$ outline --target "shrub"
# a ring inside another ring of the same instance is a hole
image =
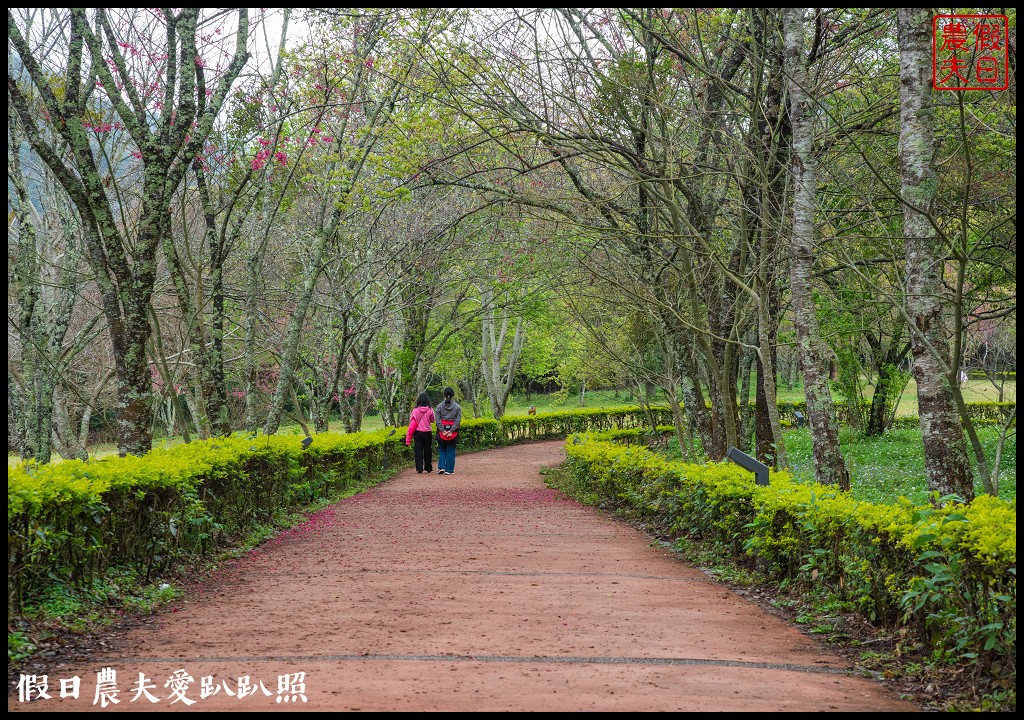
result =
[[[16,613],[26,599],[58,579],[71,588],[85,588],[113,568],[127,568],[145,579],[212,553],[217,547],[324,498],[386,476],[388,469],[412,463],[412,453],[404,444],[405,428],[351,434],[319,433],[306,449],[297,436],[232,436],[154,450],[144,456],[9,467],[8,499],[9,613]],[[482,449],[520,441],[563,437],[570,432],[612,428],[630,432],[643,426],[647,417],[639,406],[607,410],[587,409],[502,419],[466,419],[461,427],[459,446],[462,451]]]
[[[624,446],[605,433],[571,435],[567,446],[567,469],[575,486],[590,491],[604,505],[626,515],[640,516],[676,537],[688,536],[714,542],[756,562],[770,577],[826,585],[874,622],[905,625],[915,630],[923,643],[951,657],[975,663],[980,671],[1004,677],[1015,676],[1016,540],[1016,504],[981,495],[967,506],[932,496],[883,506],[855,500],[835,487],[798,483],[786,472],[772,472],[769,487],[756,486],[752,474],[734,465],[716,464],[698,466],[667,460],[638,445]]]

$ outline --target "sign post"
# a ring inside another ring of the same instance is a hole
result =
[[[742,467],[755,473],[755,481],[757,485],[765,486],[769,486],[769,467],[752,457],[734,447],[730,446],[727,453],[727,458]]]

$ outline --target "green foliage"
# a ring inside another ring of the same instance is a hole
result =
[[[278,513],[298,509],[317,497],[338,491],[361,475],[377,473],[387,461],[398,462],[406,450],[399,437],[379,431],[352,435],[318,435],[315,443],[304,451],[298,437],[230,437],[155,450],[145,455],[94,461],[73,461],[44,466],[23,465],[9,469],[9,604],[15,609],[60,578],[71,588],[86,588],[114,568],[131,568],[146,579],[211,552],[218,545],[257,526],[272,522]]]
[[[892,428],[895,424],[899,401],[911,377],[910,373],[899,369],[899,367],[891,364],[884,364],[880,371],[886,373],[889,379],[884,400],[887,410],[883,425],[884,429]],[[969,403],[969,410],[974,403]]]
[[[503,435],[511,442],[559,438],[578,432],[606,430],[621,430],[625,428],[642,428],[646,426],[647,417],[642,408],[635,405],[612,409],[578,409],[538,414],[533,416],[504,416],[500,422]],[[669,411],[665,407],[658,418],[664,422],[670,419]]]
[[[917,631],[920,641],[951,659],[973,665],[979,673],[1009,677],[1015,672],[1016,504],[983,495],[968,505],[928,496],[887,505],[859,501],[834,487],[800,483],[787,473],[773,473],[768,488],[755,485],[751,474],[731,464],[696,466],[662,458],[645,447],[614,442],[606,433],[572,435],[567,443],[566,486],[577,489],[583,497],[626,516],[638,517],[680,539],[700,539],[749,559],[777,581],[797,581],[808,587],[827,587],[834,603],[857,609],[873,622],[904,625]]]
[[[833,383],[835,392],[840,396],[841,400],[846,407],[846,418],[853,427],[860,429],[866,428],[868,411],[870,405],[864,398],[864,386],[862,370],[856,354],[848,349],[844,349],[836,354],[839,360],[839,368],[838,379]]]
[[[307,508],[328,497],[350,492],[386,475],[386,469],[411,463],[411,450],[404,445],[404,428],[351,434],[320,433],[305,450],[297,436],[233,436],[155,450],[144,456],[9,467],[8,499],[9,555],[8,603],[13,613],[30,604],[50,615],[73,614],[84,602],[102,592],[112,573],[128,573],[142,584],[246,537],[253,543],[277,526],[284,516]],[[637,407],[587,410],[490,419],[465,419],[460,434],[461,450],[484,449],[522,440],[565,437],[569,432],[643,427],[646,415]]]
[[[1003,422],[1009,417],[1015,406],[1015,402],[978,401],[966,403],[967,410],[972,420],[977,423],[992,422]],[[793,412],[800,411],[806,415],[806,401],[802,400],[781,400],[777,402],[781,418],[793,421]],[[836,407],[838,420],[843,425],[858,427],[857,420],[851,418],[851,410],[849,404],[844,402]],[[902,417],[897,419],[897,424],[917,426],[917,418]],[[859,412],[866,413],[870,406],[869,402],[862,402],[859,407]]]
[[[161,606],[181,596],[182,592],[169,583],[160,581],[148,582],[138,568],[116,567],[96,576],[87,584],[73,584],[60,577],[55,577],[17,609],[22,617],[31,617],[45,626],[53,623],[74,632],[88,632],[111,623],[115,613],[122,616],[127,612],[151,613]]]
[[[1016,617],[1015,612],[1016,568],[1015,509],[989,496],[981,496],[961,511],[959,507],[925,505],[914,510],[916,525],[911,536],[919,570],[903,593],[899,605],[909,620],[914,620],[935,651],[937,661],[966,659],[982,665],[988,673],[1010,678],[1015,670]]]
[[[878,437],[865,436],[849,428],[840,430],[840,445],[850,471],[852,484],[851,493],[855,499],[878,503],[889,503],[901,495],[911,497],[925,488],[924,452],[918,418],[900,418],[895,427]],[[814,481],[813,450],[810,431],[806,427],[786,432],[786,445],[792,472],[797,479],[809,483]],[[1000,497],[1011,500],[1015,495],[1015,436],[1009,436],[1004,452],[1009,460],[1001,465],[999,488]],[[977,428],[982,445],[989,457],[993,456],[1000,429],[991,423]],[[979,494],[984,491],[980,476],[975,482]]]
[[[35,645],[24,631],[8,631],[8,654],[9,666],[15,666],[27,657],[29,657],[35,649]]]
[[[1015,371],[998,371],[990,374],[996,378],[1006,380],[1015,380]],[[989,376],[986,372],[978,370],[972,370],[967,374],[972,378],[985,378]]]

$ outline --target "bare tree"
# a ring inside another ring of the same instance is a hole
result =
[[[482,362],[483,376],[493,416],[497,419],[503,416],[517,371],[520,357],[525,339],[525,325],[522,316],[514,318],[512,309],[507,303],[499,303],[492,287],[486,286],[481,289],[483,311],[481,317],[482,349]],[[512,336],[509,338],[510,320],[514,320],[515,326]],[[510,340],[511,343],[506,353],[506,345]]]
[[[227,68],[217,77],[206,67],[199,41],[200,8],[160,12],[74,9],[54,12],[61,41],[48,48],[34,47],[33,14],[8,10],[8,39],[45,112],[34,112],[26,79],[9,65],[9,98],[23,123],[28,141],[69,194],[82,220],[87,255],[97,276],[115,357],[118,395],[118,442],[120,454],[143,454],[151,448],[151,381],[146,351],[152,329],[150,304],[157,270],[156,253],[170,230],[169,206],[194,158],[199,154],[232,85],[247,59],[248,15],[246,9],[238,10],[234,49],[228,52]],[[140,180],[139,203],[128,216],[119,190],[131,158],[106,156],[104,141],[115,132],[127,134],[134,148]],[[162,74],[154,77],[150,58],[157,56]],[[50,80],[61,76],[63,90],[58,93]],[[55,58],[65,60],[62,68],[47,65]],[[117,120],[105,121],[109,111]]]

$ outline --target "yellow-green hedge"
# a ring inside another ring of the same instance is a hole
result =
[[[992,422],[1003,422],[1009,417],[1015,407],[1015,402],[978,401],[966,403],[967,413],[973,421],[981,423]],[[780,415],[784,420],[794,421],[794,412],[799,411],[806,415],[806,403],[803,399],[794,401],[781,401],[777,403]],[[845,404],[836,404],[837,417],[841,424],[849,424],[849,407]],[[896,424],[903,427],[916,426],[919,418],[915,417],[896,417]],[[860,405],[865,411],[870,407],[870,401],[865,401]]]
[[[756,486],[752,473],[732,464],[693,465],[667,460],[642,446],[621,444],[600,433],[571,436],[567,443],[568,467],[577,487],[625,513],[640,516],[677,537],[686,535],[719,542],[738,555],[750,555],[769,575],[825,584],[852,602],[872,621],[903,624],[919,632],[922,641],[1002,675],[1015,670],[1016,596],[1016,504],[981,495],[970,504],[914,504],[905,499],[890,507],[857,501],[834,487],[796,483],[788,472],[771,472],[769,487]]]
[[[227,540],[273,521],[278,513],[299,510],[315,500],[349,488],[369,477],[384,478],[386,469],[411,465],[412,453],[404,444],[405,428],[351,434],[319,433],[305,450],[298,436],[240,436],[195,442],[134,457],[9,467],[8,500],[9,613],[17,612],[25,599],[57,579],[82,588],[113,567],[128,567],[147,577],[207,554]],[[608,410],[579,410],[503,419],[466,419],[461,426],[459,449],[465,451],[532,439],[562,437],[572,431],[643,426],[646,417],[639,407]]]
[[[757,488],[750,473],[728,463],[700,466],[669,462],[638,444],[653,417],[662,436],[671,433],[669,409],[632,407],[609,410],[579,410],[494,419],[466,419],[460,434],[460,451],[601,430],[604,436],[570,435],[569,464],[606,502],[655,518],[675,532],[715,537],[739,553],[751,553],[776,572],[817,578],[844,588],[869,616],[890,621],[900,617],[918,626],[924,637],[952,637],[962,654],[978,647],[980,658],[1016,667],[1007,657],[1010,634],[1015,641],[1015,505],[981,497],[958,511],[905,504],[890,507],[858,503],[832,489],[795,484],[786,473],[773,473],[771,488]],[[9,615],[17,613],[25,599],[56,580],[83,587],[112,568],[127,567],[149,576],[207,555],[216,547],[274,519],[278,512],[299,510],[315,500],[411,463],[412,453],[404,444],[405,428],[353,434],[319,434],[305,450],[298,436],[235,437],[195,442],[134,457],[9,467],[8,519]]]
[[[9,612],[17,610],[25,597],[57,578],[82,587],[113,566],[132,567],[147,576],[211,551],[220,541],[272,520],[277,511],[299,509],[314,499],[342,489],[362,474],[378,472],[387,462],[403,462],[406,454],[400,437],[379,431],[372,433],[318,435],[307,450],[297,436],[235,437],[193,442],[170,449],[157,449],[143,456],[89,461],[69,461],[44,466],[24,465],[8,470],[8,498]]]

